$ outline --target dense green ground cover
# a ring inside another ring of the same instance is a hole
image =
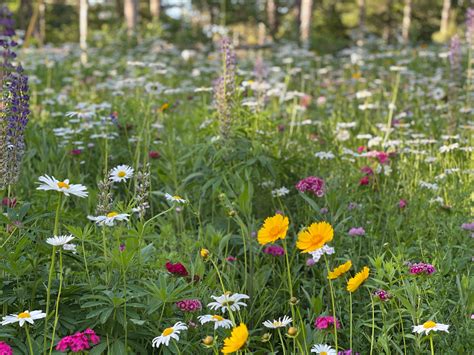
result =
[[[315,327],[316,317],[335,315],[341,325],[337,332],[338,350],[350,349],[361,354],[429,354],[430,338],[413,332],[413,327],[431,320],[449,325],[449,333],[432,331],[435,353],[468,354],[472,348],[472,309],[471,244],[473,93],[465,76],[467,60],[459,71],[449,65],[443,48],[421,48],[402,50],[381,47],[372,52],[353,49],[334,56],[319,57],[288,45],[263,53],[237,53],[237,85],[215,104],[213,97],[213,84],[225,68],[227,77],[232,76],[232,66],[222,65],[220,52],[181,51],[165,42],[147,42],[129,51],[114,45],[91,50],[87,65],[79,64],[79,53],[74,47],[23,52],[20,56],[30,77],[32,112],[26,135],[27,149],[19,182],[3,193],[16,201],[16,206],[3,206],[0,241],[3,316],[30,310],[48,311],[47,323],[42,318],[27,328],[11,324],[0,327],[0,338],[21,353],[28,353],[27,329],[35,355],[62,338],[91,327],[101,339],[90,353],[131,354],[172,353],[194,354],[219,352],[231,329],[213,329],[212,324],[199,324],[198,315],[215,314],[230,319],[230,312],[212,311],[206,306],[225,291],[249,295],[240,310],[231,313],[237,324],[245,323],[249,331],[246,353],[308,353],[314,344],[336,345],[333,326],[325,330]],[[334,229],[334,237],[328,244],[336,251],[316,262],[296,247],[299,232],[314,222],[327,221]],[[275,257],[255,238],[265,219],[279,213],[289,218],[287,237],[274,243],[285,248],[288,254]],[[45,174],[87,187],[88,197],[66,196],[60,192],[37,190],[39,177]],[[175,342],[152,349],[152,340],[180,320],[188,326]],[[296,190],[295,184],[312,175],[325,180],[322,196]],[[106,182],[110,169],[122,164],[132,167],[135,174],[123,182]],[[115,221],[113,226],[98,226],[88,218],[112,212],[128,214],[128,221]],[[365,266],[370,268],[369,278],[353,293],[346,291],[346,282]],[[45,240],[54,235],[72,235],[76,251],[50,246]],[[351,259],[353,268],[329,285],[328,271]],[[435,272],[429,275],[412,275],[409,262],[433,264]],[[261,323],[288,315],[294,322],[280,330],[269,329]],[[198,298],[203,309],[184,312],[176,302]],[[187,276],[172,274],[165,266],[166,262],[183,263]],[[373,292],[382,289],[390,294],[385,302]],[[200,340],[212,335],[215,341],[207,348]],[[174,201],[166,194],[181,196],[186,202]],[[289,326],[297,328],[297,335],[288,336]]]

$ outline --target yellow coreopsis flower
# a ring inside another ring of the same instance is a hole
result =
[[[224,346],[221,350],[223,354],[229,354],[237,351],[241,349],[246,343],[249,335],[247,327],[244,323],[242,323],[233,329],[230,337],[224,339]]]
[[[334,231],[332,227],[329,223],[325,222],[320,222],[318,223],[312,223],[309,227],[298,234],[298,239],[296,245],[298,249],[302,250],[303,253],[309,253],[321,248],[327,243],[333,239]]]
[[[347,286],[347,291],[348,291],[352,293],[356,291],[360,286],[362,283],[366,281],[369,275],[369,273],[370,269],[366,266],[352,278],[348,281]]]
[[[328,279],[332,279],[330,280],[336,279],[340,276],[347,272],[352,266],[352,264],[351,260],[350,260],[345,263],[337,267],[332,271],[331,270],[328,274]]]
[[[264,224],[258,232],[257,241],[262,245],[274,242],[279,239],[284,239],[286,236],[289,224],[289,219],[280,214],[276,214],[275,216],[266,218]]]

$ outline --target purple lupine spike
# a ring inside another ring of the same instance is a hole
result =
[[[0,7],[0,52],[2,60],[0,64],[0,84],[2,99],[0,106],[0,187],[13,184],[18,180],[21,162],[25,151],[24,132],[30,112],[29,107],[29,94],[28,78],[25,74],[21,65],[14,65],[12,61],[16,56],[13,50],[17,45],[13,38],[15,36],[14,23],[11,13],[5,5]]]
[[[466,12],[466,39],[469,45],[472,46],[474,45],[474,8],[468,8]]]
[[[232,123],[232,107],[234,103],[235,83],[236,57],[228,38],[223,38],[221,42],[222,68],[222,75],[214,82],[214,97],[219,119],[221,135],[225,138],[228,136]]]
[[[460,74],[461,70],[461,48],[460,41],[459,37],[456,35],[452,37],[450,44],[449,59],[451,71],[451,76],[453,80],[459,79]]]

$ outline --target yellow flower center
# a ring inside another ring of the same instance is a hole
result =
[[[327,355],[327,353],[328,352],[324,351],[319,354],[321,355]]]
[[[106,217],[108,218],[112,218],[118,215],[118,213],[116,212],[111,212],[107,214]]]
[[[167,336],[171,335],[174,331],[175,330],[171,327],[170,327],[168,328],[167,328],[163,331],[162,336]]]
[[[273,324],[274,326],[279,327],[283,326],[282,322],[278,321],[274,321]]]
[[[124,171],[119,171],[117,175],[118,175],[118,177],[122,178],[126,176],[126,172]]]
[[[23,312],[19,314],[18,313],[18,318],[24,319],[26,318],[30,318],[31,316],[29,312]]]
[[[212,318],[217,321],[221,321],[225,319],[224,318],[218,315],[213,315]]]
[[[430,320],[430,321],[425,322],[423,325],[424,328],[426,329],[430,329],[435,327],[436,325],[436,323]]]
[[[60,188],[69,189],[70,187],[70,185],[68,183],[64,182],[58,182],[57,185]]]
[[[174,197],[173,195],[173,199],[177,200],[181,200],[182,199],[179,195],[175,195]]]

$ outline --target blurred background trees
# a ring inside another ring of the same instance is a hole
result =
[[[322,52],[331,52],[344,47],[353,42],[375,37],[390,43],[406,43],[445,42],[457,32],[462,31],[466,9],[473,6],[473,0],[5,0],[16,14],[18,27],[24,30],[29,43],[36,45],[47,43],[80,42],[82,48],[86,45],[84,38],[94,40],[96,33],[108,34],[111,40],[118,36],[138,40],[151,36],[159,36],[185,46],[211,40],[214,34],[223,32],[225,28],[229,29],[235,41],[245,45],[264,44],[273,41],[299,41],[303,45]]]

